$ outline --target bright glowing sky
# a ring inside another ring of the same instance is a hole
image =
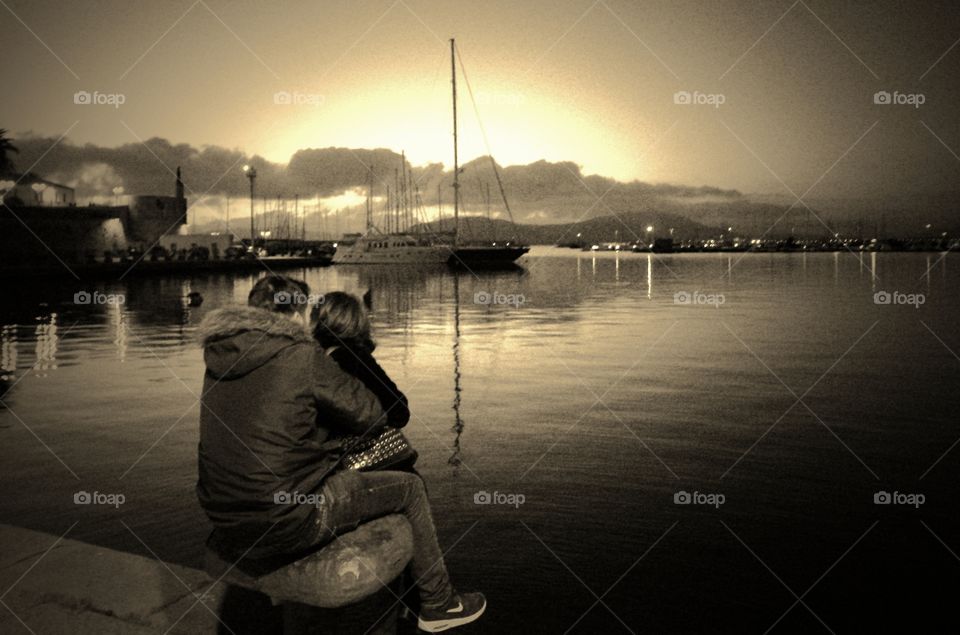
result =
[[[285,162],[297,148],[336,146],[404,149],[413,163],[451,162],[448,36],[456,36],[494,153],[500,164],[572,160],[586,171],[628,180],[663,181],[783,193],[787,187],[800,194],[815,184],[820,195],[951,188],[960,165],[960,123],[955,116],[960,47],[955,48],[957,7],[924,8],[890,2],[853,7],[823,0],[806,2],[603,1],[457,2],[386,0],[353,2],[185,0],[134,3],[118,0],[74,3],[6,0],[10,10],[0,7],[0,34],[5,48],[2,128],[57,136],[68,129],[71,142],[113,146],[155,136],[196,146],[213,143]],[[465,85],[461,82],[461,160],[486,153]],[[76,90],[124,93],[127,101],[120,108],[74,105]],[[874,105],[877,90],[925,93],[923,108]],[[719,108],[674,104],[677,90],[723,94],[727,102]],[[307,104],[274,104],[275,92],[300,93]]]

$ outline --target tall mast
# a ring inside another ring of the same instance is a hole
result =
[[[374,180],[373,167],[372,165],[368,167],[369,176],[366,207],[366,228],[367,232],[370,232],[373,226],[373,188]]]
[[[293,224],[293,230],[292,234],[294,239],[296,239],[299,233],[298,229],[299,229],[298,225],[300,224],[299,195],[298,193],[295,193],[294,209]]]
[[[454,247],[458,246],[459,220],[459,176],[458,153],[457,124],[457,105],[456,80],[455,40],[450,38],[451,64],[452,92],[453,132],[453,190],[454,226]]]
[[[390,219],[392,200],[391,195],[390,186],[391,185],[387,184],[386,189],[386,198],[384,210],[384,225],[385,231],[388,235],[390,232]]]
[[[407,222],[408,226],[408,230],[413,227],[416,214],[417,207],[419,204],[419,192],[414,182],[412,175],[412,170],[407,172],[409,199],[410,197],[410,205],[408,209],[408,217]]]
[[[401,151],[401,213],[402,223],[398,222],[398,231],[404,232],[408,231],[407,223],[407,219],[409,207],[409,191],[407,187],[407,176],[405,155],[405,151]]]
[[[399,234],[400,230],[399,224],[401,204],[401,192],[399,176],[399,172],[397,168],[395,168],[395,204],[394,227],[394,232]]]
[[[438,196],[437,201],[437,206],[438,226],[441,233],[443,229],[442,222],[442,175],[441,180],[438,184],[437,189]]]

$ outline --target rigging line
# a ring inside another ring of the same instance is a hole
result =
[[[456,48],[458,61],[460,66],[461,74],[467,87],[470,98],[485,145],[504,205],[512,224],[516,224],[515,223],[505,192],[498,168],[492,154],[487,134],[479,113],[470,82],[469,82],[462,59],[462,54],[457,46]]]

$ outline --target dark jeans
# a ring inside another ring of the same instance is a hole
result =
[[[419,588],[422,605],[430,607],[444,606],[451,598],[453,591],[438,542],[429,504],[422,479],[414,473],[395,471],[360,472],[353,470],[342,470],[325,479],[322,491],[325,500],[318,510],[316,544],[323,544],[331,541],[333,537],[355,529],[362,523],[393,513],[404,513],[412,528],[414,549],[410,570]]]

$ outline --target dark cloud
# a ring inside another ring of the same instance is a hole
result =
[[[21,151],[16,163],[23,170],[37,162],[32,171],[77,188],[78,199],[110,197],[113,186],[122,186],[128,195],[173,192],[173,172],[179,165],[192,202],[205,195],[208,203],[225,195],[247,197],[250,187],[240,167],[249,163],[258,167],[257,197],[331,196],[353,189],[365,190],[373,172],[377,197],[396,188],[396,173],[401,167],[401,155],[388,149],[313,148],[296,151],[286,165],[218,146],[196,147],[159,138],[108,148],[90,144],[78,146],[51,138],[28,135],[14,140]],[[569,221],[584,216],[649,210],[653,207],[714,198],[732,202],[742,196],[738,191],[713,188],[635,182],[623,183],[607,177],[584,174],[576,163],[540,161],[525,165],[498,167],[504,188],[517,221]],[[461,166],[461,200],[465,211],[485,212],[488,188],[494,216],[504,216],[499,189],[490,159],[482,156]],[[452,172],[439,163],[407,168],[425,206],[435,205],[439,196],[448,209],[452,200]]]
[[[707,227],[734,225],[750,234],[791,234],[804,228],[808,233],[873,231],[911,234],[933,230],[957,232],[956,192],[877,199],[809,199],[813,213],[788,197],[751,194],[708,186],[618,181],[609,177],[585,174],[577,163],[539,161],[525,165],[497,166],[514,220],[524,224],[566,223],[606,216],[671,226],[679,224],[678,216]],[[226,207],[224,197],[247,198],[250,187],[241,169],[246,162],[258,167],[257,198],[330,197],[351,191],[363,195],[373,170],[377,212],[381,213],[387,188],[395,191],[402,156],[389,149],[314,148],[297,151],[285,165],[233,149],[172,143],[160,137],[110,148],[89,144],[79,146],[52,138],[23,134],[13,140],[21,152],[13,157],[18,167],[75,187],[80,202],[111,200],[113,187],[122,186],[126,194],[173,194],[175,167],[182,168],[195,223],[212,223],[222,220]],[[467,214],[484,215],[489,207],[492,218],[508,219],[490,157],[478,157],[460,166],[461,208]],[[453,173],[438,162],[422,166],[407,166],[414,191],[431,216],[440,197],[446,216],[451,212]],[[364,226],[363,204],[340,210],[341,228],[356,230]]]

